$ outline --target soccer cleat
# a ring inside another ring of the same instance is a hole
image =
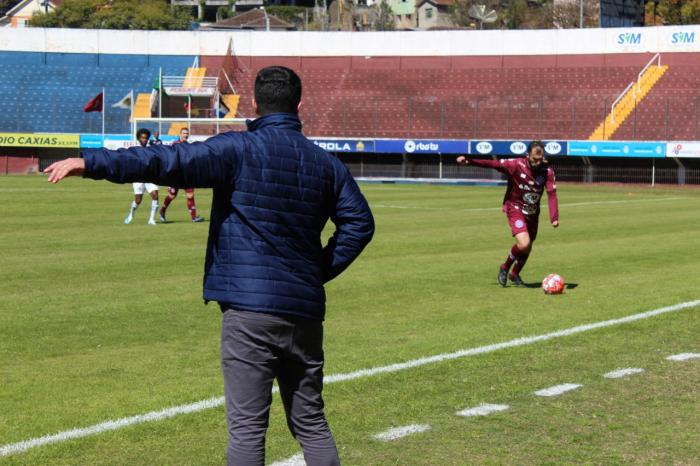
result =
[[[151,218],[150,220],[149,218],[148,225],[156,225],[156,224],[155,220]]]
[[[507,269],[503,268],[504,267],[499,267],[499,271],[497,280],[499,284],[503,287],[506,287],[507,283],[507,273],[508,275]]]
[[[513,285],[518,286],[525,286],[525,284],[519,275],[511,274],[510,273],[509,278],[510,280]]]
[[[130,224],[132,222],[133,218],[132,214],[131,213],[125,218],[124,223],[125,224]]]
[[[204,222],[205,220],[204,218],[199,216],[194,216],[196,217],[192,218],[192,222],[197,223]]]
[[[161,209],[159,212],[159,218],[162,223],[166,223],[167,222],[165,214],[165,213],[166,212]]]

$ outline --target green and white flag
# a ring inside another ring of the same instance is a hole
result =
[[[161,78],[160,73],[155,79],[153,84],[153,88],[150,97],[150,104],[151,114],[155,113],[158,107],[158,103],[161,85]]]

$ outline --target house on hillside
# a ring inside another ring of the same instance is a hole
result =
[[[36,12],[46,12],[54,10],[61,2],[61,0],[24,0],[15,2],[15,5],[8,9],[3,16],[0,17],[0,27],[24,27],[26,23],[32,16]]]
[[[387,2],[391,8],[396,20],[396,29],[414,29],[416,26],[416,5],[415,0],[387,0]]]
[[[262,8],[258,9],[253,9],[229,18],[202,27],[201,30],[238,30],[243,29],[247,30],[292,31],[297,29],[296,26],[268,13]]]
[[[449,28],[454,27],[450,13],[450,9],[454,3],[454,0],[416,0],[416,28],[423,30]]]

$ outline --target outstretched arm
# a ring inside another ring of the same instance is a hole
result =
[[[464,156],[459,156],[456,160],[457,163],[461,165],[472,165],[487,168],[491,168],[507,174],[511,173],[513,165],[511,161],[513,159],[499,159],[495,160],[491,159],[469,159]]]
[[[127,149],[112,150],[102,149],[86,150],[82,153],[83,159],[67,159],[53,164],[44,171],[49,174],[49,182],[56,183],[67,176],[83,176],[94,179],[105,179],[118,183],[135,182],[139,181],[184,188],[205,187],[213,187],[227,182],[235,163],[237,145],[233,134],[223,134],[210,139],[203,143],[183,144],[168,146],[135,147]]]
[[[64,178],[70,176],[83,176],[85,169],[85,161],[81,158],[69,158],[53,163],[43,171],[49,175],[48,181],[55,184]]]

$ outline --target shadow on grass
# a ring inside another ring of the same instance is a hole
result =
[[[530,283],[525,283],[521,286],[520,287],[512,285],[513,284],[509,285],[509,287],[518,288],[529,288],[533,289],[537,288],[541,288],[542,284],[539,282],[532,282]],[[565,285],[565,289],[569,290],[577,288],[579,285],[576,283],[568,283],[566,284]]]

